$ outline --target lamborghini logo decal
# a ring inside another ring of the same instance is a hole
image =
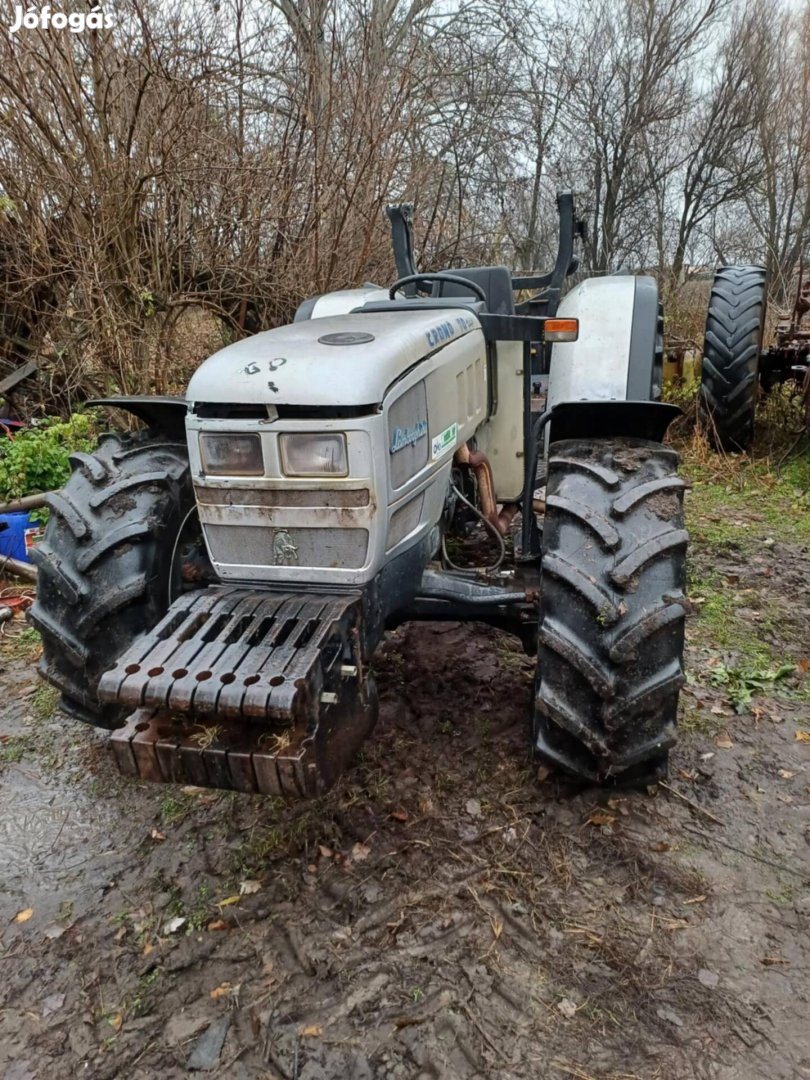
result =
[[[280,566],[298,564],[299,558],[298,550],[289,533],[285,530],[279,530],[274,534],[273,541],[273,564]]]

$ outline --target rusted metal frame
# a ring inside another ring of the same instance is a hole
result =
[[[218,713],[233,717],[246,715],[290,720],[305,695],[300,693],[312,679],[333,638],[337,651],[330,662],[334,663],[346,642],[357,597],[310,597],[288,594],[272,596],[242,590],[212,591],[178,603],[155,631],[140,638],[102,682],[101,697],[135,707],[168,708],[183,712]],[[258,646],[250,643],[263,619],[275,620],[266,637]],[[310,639],[302,646],[300,638],[309,623],[315,623]],[[212,640],[205,641],[216,624],[221,623]],[[191,632],[197,619],[205,619]]]
[[[278,710],[289,708],[297,695],[296,690],[309,698],[311,722],[317,722],[318,712],[318,696],[323,686],[324,676],[331,673],[324,669],[324,658],[334,638],[337,650],[335,659],[339,660],[344,647],[348,642],[348,629],[351,608],[347,608],[345,598],[326,604],[317,617],[318,624],[306,646],[297,650],[291,657],[283,672],[285,679],[284,683],[271,688],[266,704],[267,715],[274,716]],[[308,708],[305,701],[302,708]]]
[[[14,513],[28,512],[32,510],[39,509],[46,505],[46,496],[57,492],[45,492],[22,497],[0,504],[0,515],[4,515]]]
[[[145,636],[123,659],[126,666],[144,668],[121,679],[120,669],[110,681],[123,695],[156,699],[152,708],[138,708],[125,727],[111,736],[120,771],[146,779],[188,783],[301,798],[318,794],[342,767],[321,774],[318,757],[329,748],[315,745],[322,708],[320,697],[326,679],[336,694],[325,706],[329,721],[323,731],[328,743],[342,731],[365,694],[357,622],[360,612],[358,596],[327,596],[269,595],[235,589],[187,598],[177,604],[156,632]],[[171,674],[163,672],[149,677],[159,657],[169,667],[184,661],[203,671],[216,667],[234,676],[234,681],[209,688],[215,677],[196,684],[191,694],[174,694]],[[222,728],[178,719],[165,704],[193,706],[201,689],[209,696],[200,700],[201,711],[223,715],[223,696],[229,692],[238,719]],[[276,751],[262,745],[263,732],[244,722],[246,707],[260,709],[263,720],[273,716],[290,733]],[[264,641],[258,648],[249,643],[267,617],[274,620]],[[350,683],[340,677],[341,665],[351,658],[358,673]],[[225,618],[211,642],[203,641],[214,619]],[[298,644],[308,624],[315,623],[305,645]],[[235,641],[227,643],[243,619],[248,621]],[[243,694],[258,687],[254,702],[243,701]],[[193,634],[188,631],[202,612],[206,617]],[[350,723],[345,733],[356,743],[358,736]],[[251,677],[258,680],[245,688],[244,682]]]
[[[0,558],[0,576],[8,573],[25,580],[36,583],[38,579],[38,574],[37,567],[9,556],[4,556]]]
[[[321,788],[315,762],[308,758],[307,749],[303,744],[287,753],[274,753],[260,748],[256,736],[243,726],[226,732],[220,740],[209,745],[195,743],[194,734],[205,730],[199,725],[183,728],[162,710],[140,709],[131,716],[124,728],[115,731],[110,740],[118,767],[123,774],[154,782],[191,783],[197,785],[298,798],[314,796]]]

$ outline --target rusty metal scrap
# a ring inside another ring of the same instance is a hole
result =
[[[800,272],[795,301],[791,310],[779,312],[774,333],[774,343],[760,354],[760,377],[763,388],[767,393],[778,383],[793,382],[805,402],[806,422],[810,427],[810,328],[803,324],[810,307],[810,281],[803,281],[803,272]]]
[[[254,725],[241,722],[209,728],[202,724],[193,724],[156,709],[141,709],[132,714],[124,727],[112,732],[110,743],[118,768],[123,774],[150,781],[186,784],[293,798],[308,798],[318,794],[328,786],[320,774],[311,746],[312,737],[301,737],[300,733],[286,743],[282,736],[258,733]]]

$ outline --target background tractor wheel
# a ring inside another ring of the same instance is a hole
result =
[[[665,775],[669,749],[674,745],[679,690],[683,682],[685,555],[688,536],[683,527],[683,481],[676,476],[677,453],[656,443],[635,439],[562,441],[551,446],[543,539],[542,582],[534,736],[537,752],[569,777],[588,784],[615,780],[641,784]]]
[[[710,301],[704,342],[699,403],[700,414],[716,447],[728,451],[748,451],[753,441],[759,365],[766,305],[765,269],[754,266],[720,268],[715,275]]]
[[[137,635],[154,627],[181,588],[181,562],[195,507],[186,445],[139,435],[123,438],[107,434],[94,454],[76,453],[71,458],[74,472],[61,492],[49,497],[50,516],[43,541],[33,553],[39,572],[36,600],[29,617],[42,636],[44,650],[39,672],[61,691],[61,708],[72,716],[108,729],[120,725],[127,710],[99,703],[96,695],[99,679]]]

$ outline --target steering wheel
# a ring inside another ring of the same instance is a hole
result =
[[[396,291],[404,285],[417,283],[421,281],[432,281],[447,282],[463,286],[471,291],[482,301],[486,303],[487,297],[483,288],[475,282],[460,276],[441,273],[419,273],[400,278],[393,283],[389,290],[389,299],[394,300]]]

